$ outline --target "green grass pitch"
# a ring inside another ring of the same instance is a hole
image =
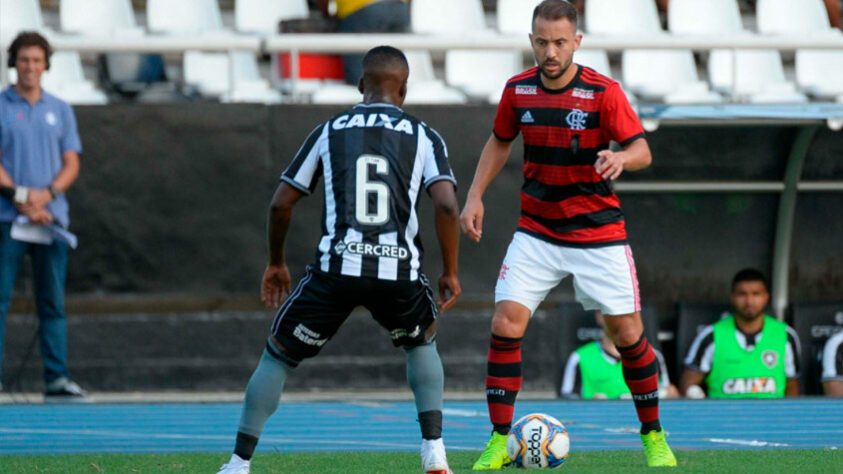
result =
[[[228,458],[229,454],[189,454],[139,455],[101,454],[93,455],[33,456],[0,456],[0,472],[5,473],[194,473],[213,474]],[[668,472],[683,473],[689,472],[700,473],[724,472],[737,473],[843,473],[843,450],[705,450],[705,451],[676,451],[679,467]],[[318,474],[364,474],[420,473],[420,460],[416,453],[340,453],[256,454],[251,473]],[[640,450],[625,451],[604,451],[572,452],[560,472],[641,473],[654,472],[645,466],[644,455]],[[468,473],[479,452],[451,452],[448,459],[455,473]],[[497,472],[519,472],[514,467]]]

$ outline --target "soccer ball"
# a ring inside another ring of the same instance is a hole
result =
[[[569,435],[563,424],[553,417],[546,414],[534,413],[520,418],[513,426],[507,438],[507,452],[514,466],[524,468],[554,468],[561,467],[568,456],[570,445]]]

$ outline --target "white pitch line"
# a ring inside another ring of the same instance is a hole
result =
[[[714,443],[725,444],[732,444],[744,446],[759,447],[788,447],[789,445],[785,443],[779,443],[756,440],[747,440],[716,438],[705,438],[704,440]]]

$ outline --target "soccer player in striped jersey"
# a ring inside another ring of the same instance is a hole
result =
[[[404,54],[393,47],[381,46],[370,50],[363,59],[363,76],[359,85],[364,102],[318,126],[308,137],[281,178],[270,207],[268,230],[268,262],[261,288],[262,301],[273,307],[279,306],[263,356],[249,382],[233,455],[220,474],[248,474],[251,458],[267,418],[276,410],[286,378],[303,359],[315,356],[356,306],[366,307],[391,336],[393,344],[406,352],[408,381],[414,394],[422,436],[421,452],[423,473],[450,474],[442,437],[443,368],[434,342],[437,315],[451,307],[462,290],[457,277],[459,210],[455,190],[455,180],[448,162],[446,144],[436,131],[400,109],[406,95],[409,70]],[[323,235],[319,241],[314,262],[293,290],[285,258],[284,246],[294,204],[315,189],[319,178],[324,177]],[[443,273],[438,282],[440,301],[437,305],[427,279],[421,270],[422,254],[417,207],[422,190],[428,191],[434,203],[435,225],[442,256]]]
[[[512,422],[515,400],[521,385],[521,341],[535,308],[562,279],[573,274],[575,294],[586,310],[602,310],[607,332],[620,353],[624,379],[629,388],[641,425],[641,437],[649,466],[676,466],[676,460],[666,441],[658,413],[658,361],[643,333],[637,278],[632,253],[627,243],[623,214],[610,182],[626,171],[640,170],[651,163],[651,154],[640,123],[617,82],[573,61],[573,54],[579,47],[582,36],[577,33],[577,12],[571,4],[562,0],[544,0],[535,8],[530,39],[538,65],[510,79],[504,89],[491,135],[483,149],[461,218],[461,229],[476,243],[481,240],[484,209],[481,197],[509,158],[513,141],[520,132],[524,140],[524,183],[521,190],[521,217],[498,276],[487,369],[486,392],[493,432],[486,449],[473,467],[477,470],[497,469],[510,462],[504,445]],[[609,150],[610,140],[621,144],[622,151]]]

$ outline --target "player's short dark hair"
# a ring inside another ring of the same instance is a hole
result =
[[[576,8],[569,2],[565,0],[544,0],[536,6],[533,12],[532,21],[534,25],[536,18],[540,17],[546,20],[555,21],[563,18],[567,19],[576,27],[578,23],[578,16]]]
[[[8,49],[8,59],[7,66],[11,68],[15,67],[18,52],[24,47],[35,46],[39,47],[45,52],[46,68],[49,69],[51,56],[53,51],[48,41],[39,33],[32,31],[23,31],[14,39]]]
[[[369,50],[365,55],[362,61],[362,66],[364,71],[381,70],[393,64],[400,64],[409,69],[408,62],[403,52],[395,47],[389,46],[378,46]]]
[[[748,281],[751,282],[757,281],[762,283],[767,291],[769,292],[769,284],[766,278],[762,272],[754,268],[746,268],[737,272],[733,278],[732,283],[732,289],[734,290],[735,286],[739,283]]]

